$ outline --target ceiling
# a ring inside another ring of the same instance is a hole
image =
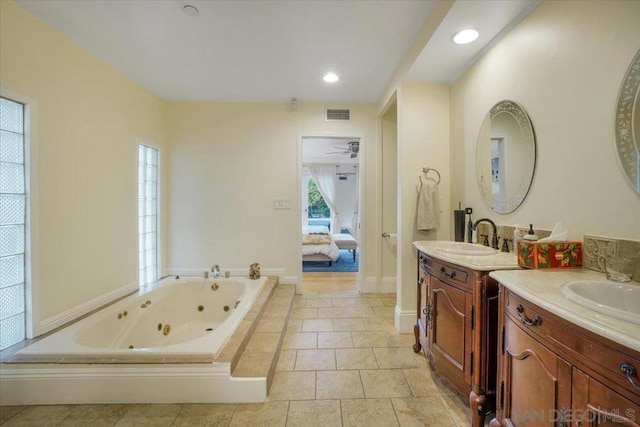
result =
[[[345,0],[337,1],[293,0],[233,1],[183,0],[15,0],[21,5],[90,51],[164,99],[190,101],[236,101],[281,102],[296,98],[298,102],[366,103],[379,101],[384,89],[416,38],[436,1],[424,0]],[[512,22],[524,16],[540,0],[457,0],[406,76],[412,80],[452,83],[482,52],[482,48]],[[458,46],[450,42],[452,32],[469,25],[481,31],[480,40],[472,45]],[[341,79],[333,85],[322,82],[322,76],[329,71],[337,73]],[[198,16],[190,16],[182,11],[187,3],[199,9]]]
[[[347,147],[349,142],[354,141],[359,141],[359,138],[304,138],[302,148],[302,163],[320,163],[351,164],[355,165],[359,164],[360,155],[354,158],[350,158],[350,154],[342,149]]]
[[[494,0],[466,1],[455,2],[408,72],[406,78],[410,80],[444,83],[453,83],[471,65],[516,24],[537,6],[540,0]],[[453,34],[464,28],[470,28],[477,29],[480,34],[475,42],[465,45],[455,45],[450,41]]]

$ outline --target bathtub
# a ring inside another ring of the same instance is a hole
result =
[[[59,362],[61,357],[66,362],[73,361],[74,356],[83,361],[112,359],[112,363],[124,362],[135,363],[137,359],[144,363],[161,361],[171,357],[187,356],[201,360],[215,359],[251,305],[266,279],[252,280],[244,278],[223,278],[209,279],[176,276],[166,278],[149,287],[96,313],[17,352],[14,359],[24,361],[34,355],[38,361]],[[47,354],[52,360],[46,360]]]
[[[266,399],[266,378],[231,378],[231,362],[215,360],[258,296],[265,283],[274,286],[267,276],[257,280],[237,277],[211,279],[172,276],[165,278],[97,312],[18,351],[8,363],[0,364],[0,404],[102,403],[225,402],[260,402]]]

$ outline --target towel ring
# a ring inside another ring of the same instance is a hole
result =
[[[427,167],[423,167],[423,172],[426,176],[428,173],[428,172],[432,171],[436,173],[438,178],[436,184],[439,184],[441,180],[441,176],[438,170],[431,168]]]

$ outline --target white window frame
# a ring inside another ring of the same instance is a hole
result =
[[[139,286],[143,286],[159,279],[161,275],[161,235],[160,231],[161,217],[160,213],[161,199],[161,181],[160,177],[161,153],[158,147],[143,141],[137,143],[137,153],[136,158],[137,170],[137,184],[138,188],[137,195],[137,221],[138,227],[137,244],[138,250],[136,251],[138,259],[137,264],[137,278]],[[143,281],[142,278],[140,261],[141,253],[141,239],[140,218],[140,201],[142,196],[140,193],[140,147],[156,150],[156,174],[155,178],[156,188],[155,201],[156,199],[155,215],[155,276],[152,280]]]
[[[39,310],[40,283],[39,238],[38,223],[39,225],[38,194],[38,161],[37,124],[37,101],[22,94],[0,87],[0,97],[23,104],[24,160],[24,172],[26,200],[25,227],[25,267],[24,276],[25,308],[25,333],[28,340],[43,334]]]

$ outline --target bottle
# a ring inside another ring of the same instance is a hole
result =
[[[531,223],[530,226],[528,233],[524,235],[523,239],[529,241],[536,241],[539,239],[537,235],[536,236]]]

